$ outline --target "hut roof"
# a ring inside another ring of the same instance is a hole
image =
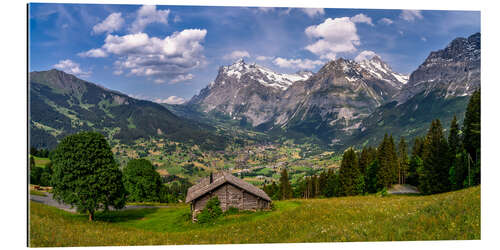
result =
[[[242,180],[234,176],[230,173],[222,171],[213,175],[213,180],[210,184],[210,177],[206,177],[202,179],[195,185],[189,188],[187,194],[186,199],[186,203],[188,203],[226,183],[232,184],[254,195],[266,200],[271,201],[271,198],[262,190],[249,183]]]

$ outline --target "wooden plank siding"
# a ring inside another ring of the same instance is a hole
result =
[[[192,201],[192,217],[194,221],[197,214],[205,207],[207,202],[213,197],[217,196],[220,202],[220,206],[223,212],[227,211],[230,207],[234,207],[240,210],[250,210],[254,211],[264,209],[270,209],[270,201],[265,200],[236,186],[230,183],[226,183]]]

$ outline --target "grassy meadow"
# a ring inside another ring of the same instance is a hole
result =
[[[102,213],[96,215],[96,221],[89,222],[86,215],[74,214],[34,202],[30,202],[30,220],[29,241],[31,247],[82,246],[162,245],[173,244],[264,243],[315,242],[360,241],[400,241],[423,240],[457,240],[480,239],[480,186],[458,191],[428,196],[392,195],[381,197],[376,195],[320,199],[276,201],[274,211],[246,212],[224,216],[212,224],[198,225],[190,221],[189,206],[185,204],[175,204],[166,208],[152,208]]]

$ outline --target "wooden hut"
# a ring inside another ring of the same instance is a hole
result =
[[[217,196],[220,202],[220,206],[223,211],[225,211],[232,207],[238,208],[240,210],[251,210],[253,211],[266,209],[270,209],[271,200],[269,196],[262,190],[234,176],[230,173],[222,171],[211,175],[202,179],[195,185],[189,188],[187,194],[186,203],[191,203],[192,220],[196,220],[196,216],[205,206],[208,200],[215,196]]]

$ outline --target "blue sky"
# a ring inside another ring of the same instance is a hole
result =
[[[247,62],[255,62],[279,72],[291,73],[301,70],[317,71],[327,61],[340,57],[354,59],[361,55],[378,54],[398,72],[409,74],[423,62],[430,52],[443,48],[455,37],[466,37],[480,30],[480,15],[479,11],[383,10],[349,9],[253,8],[235,7],[111,5],[93,4],[31,4],[29,8],[29,56],[30,72],[57,68],[110,89],[117,90],[135,97],[160,102],[178,103],[190,98],[214,79],[220,66],[230,64],[242,56]]]

